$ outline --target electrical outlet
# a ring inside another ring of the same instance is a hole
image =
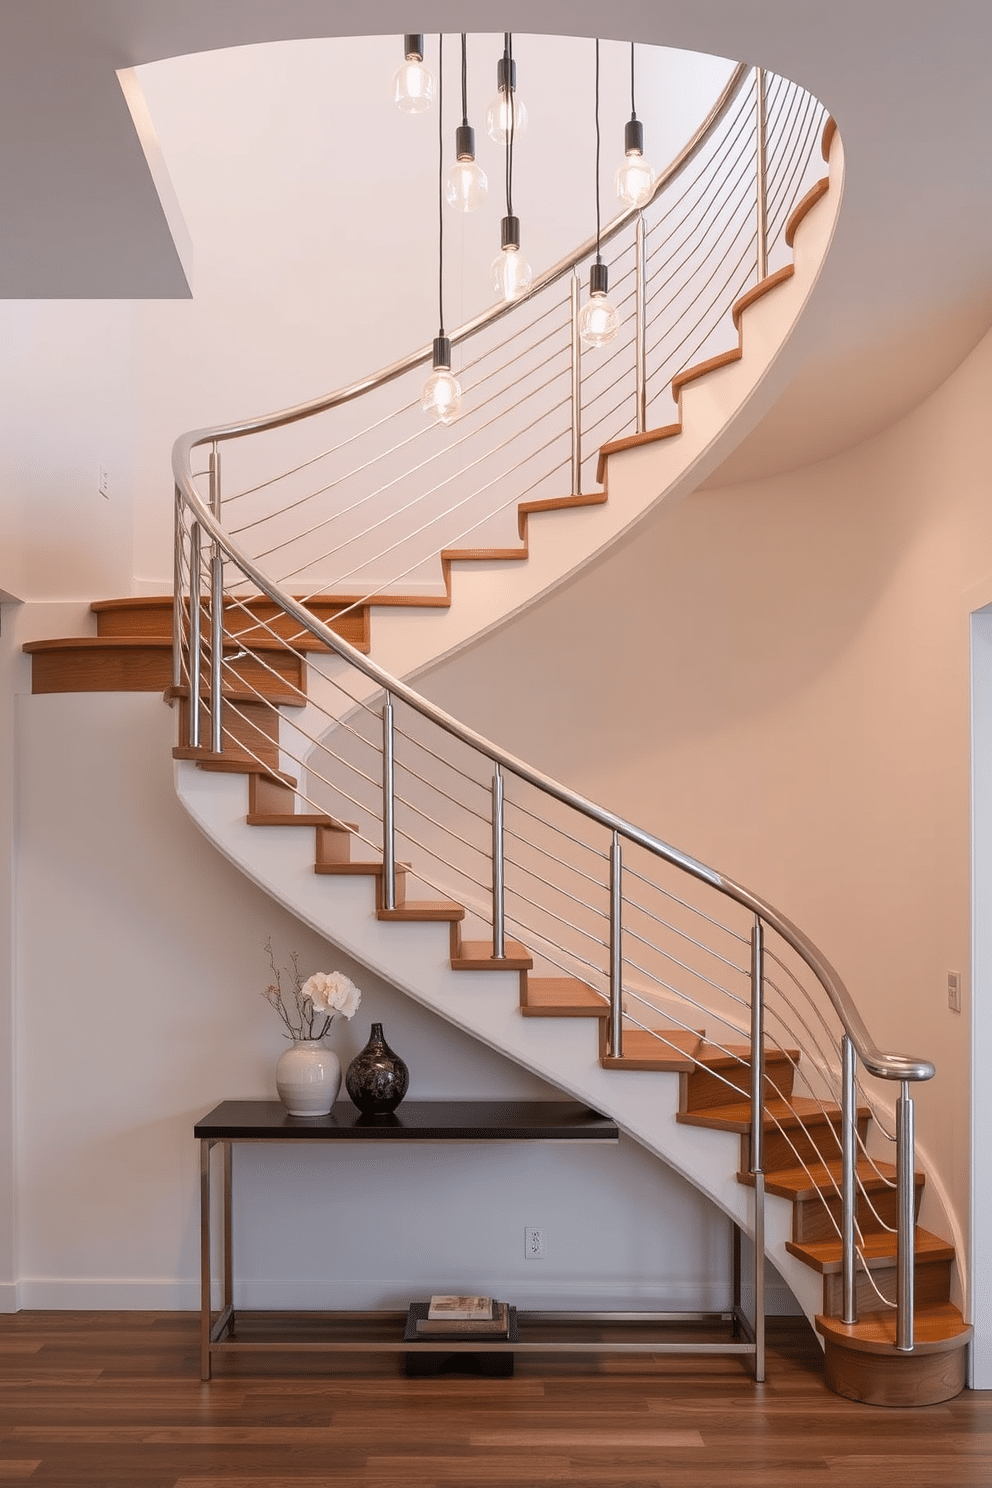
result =
[[[525,1259],[544,1259],[544,1240],[543,1229],[538,1227],[525,1227]]]
[[[107,468],[101,465],[98,472],[98,490],[100,495],[108,500],[110,495],[109,484],[109,472]]]
[[[961,1013],[961,977],[959,972],[949,971],[947,975],[947,990],[948,1006],[950,1010],[957,1013]]]

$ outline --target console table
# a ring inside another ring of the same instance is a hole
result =
[[[603,1342],[597,1340],[527,1339],[512,1342],[442,1339],[410,1343],[402,1340],[404,1314],[321,1313],[322,1337],[292,1342],[271,1332],[261,1340],[237,1336],[233,1292],[234,1280],[232,1228],[233,1146],[243,1142],[292,1142],[296,1143],[357,1142],[490,1142],[618,1142],[618,1125],[581,1104],[569,1101],[407,1101],[390,1117],[363,1117],[349,1102],[340,1102],[327,1117],[291,1117],[278,1101],[224,1101],[195,1125],[194,1133],[200,1144],[201,1290],[201,1379],[210,1379],[213,1355],[231,1350],[393,1352],[432,1350],[446,1354],[528,1350],[586,1352],[691,1352],[754,1353],[753,1343],[739,1341],[737,1312],[713,1314],[525,1314],[530,1321],[562,1323],[568,1316],[588,1323],[621,1321],[640,1326],[655,1322],[720,1320],[734,1323],[734,1341],[715,1343],[667,1343],[656,1338]],[[221,1151],[222,1279],[221,1309],[215,1314],[212,1306],[213,1250],[211,1227],[213,1176],[212,1150],[217,1146]]]

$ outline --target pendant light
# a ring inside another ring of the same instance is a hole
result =
[[[640,208],[651,198],[655,180],[655,171],[644,159],[644,140],[643,125],[636,115],[634,85],[634,43],[631,43],[631,116],[625,127],[624,136],[625,158],[615,173],[615,186],[619,199],[630,207]]]
[[[490,137],[497,144],[503,144],[511,132],[518,136],[527,130],[527,109],[516,93],[516,65],[512,57],[512,33],[504,33],[504,53],[497,66],[497,94],[487,110],[487,130]]]
[[[438,71],[438,285],[439,331],[433,343],[432,372],[424,385],[421,408],[436,422],[450,424],[458,415],[461,408],[461,387],[451,371],[451,345],[444,329],[443,296],[444,175],[443,164],[443,35],[439,35]]]
[[[488,191],[488,181],[485,173],[475,160],[475,130],[468,124],[467,109],[467,50],[466,33],[461,33],[461,75],[462,123],[456,131],[455,161],[446,176],[445,193],[448,204],[457,210],[468,213],[477,209],[485,199]]]
[[[595,190],[596,200],[596,258],[590,269],[589,298],[578,315],[578,330],[582,342],[589,347],[601,346],[614,339],[619,327],[619,314],[607,298],[608,284],[608,268],[601,260],[600,167],[599,79],[599,38],[595,42],[595,94],[596,162]]]
[[[512,111],[509,115],[509,127],[505,139],[506,160],[505,175],[506,213],[501,222],[501,250],[491,267],[492,281],[497,297],[508,302],[518,298],[532,281],[532,268],[520,250],[520,220],[513,214],[512,199],[512,178],[514,149],[516,130]],[[507,33],[505,57],[511,62],[508,74],[512,71],[512,37]]]
[[[404,61],[394,74],[393,83],[393,101],[400,110],[407,113],[418,113],[427,110],[434,99],[435,85],[433,76],[423,64],[424,52],[424,34],[405,34],[404,39]]]

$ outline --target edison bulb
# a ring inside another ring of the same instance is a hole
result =
[[[618,312],[604,294],[592,293],[579,313],[578,322],[579,335],[583,344],[592,348],[603,345],[614,339],[619,329],[620,319]]]
[[[490,104],[487,113],[487,130],[490,138],[497,144],[505,144],[509,131],[512,107],[513,134],[515,139],[526,131],[528,119],[526,107],[513,90],[508,94],[501,90]]]
[[[407,113],[417,113],[425,111],[431,106],[435,93],[435,82],[432,74],[424,65],[422,61],[415,58],[409,58],[403,62],[394,75],[393,82],[393,101],[400,110]]]
[[[628,153],[614,175],[618,198],[631,207],[640,207],[646,204],[651,196],[655,181],[655,171],[640,153]]]
[[[519,297],[532,281],[532,267],[517,247],[509,246],[504,248],[493,262],[491,271],[494,289],[497,297],[506,301],[511,301]]]
[[[456,160],[447,173],[445,184],[445,196],[448,204],[457,210],[466,213],[474,212],[485,200],[488,189],[488,182],[486,174],[474,159]]]
[[[434,370],[425,383],[422,398],[422,410],[436,422],[449,424],[457,418],[461,410],[461,400],[462,394],[460,385],[449,369],[439,368]]]

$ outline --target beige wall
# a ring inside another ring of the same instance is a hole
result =
[[[959,1225],[967,1229],[969,1158],[969,611],[992,568],[988,392],[992,376],[992,336],[988,338],[927,402],[879,437],[824,464],[748,485],[703,491],[660,513],[591,571],[467,653],[444,664],[423,684],[431,696],[526,759],[748,885],[796,920],[838,966],[881,1045],[933,1058],[938,1078],[919,1094],[919,1135],[950,1195]],[[964,973],[964,1013],[948,1012],[947,970]]]

